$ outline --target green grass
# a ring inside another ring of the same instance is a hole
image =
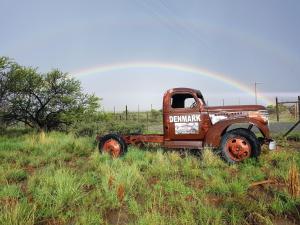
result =
[[[300,142],[300,132],[298,131],[294,131],[290,133],[286,138],[289,140]]]
[[[271,224],[279,218],[287,218],[291,221],[296,221],[300,219],[299,213],[300,199],[291,197],[287,191],[288,171],[291,163],[295,162],[300,169],[300,153],[288,149],[288,145],[280,151],[264,151],[258,161],[250,159],[243,163],[236,165],[228,165],[221,160],[208,149],[203,152],[201,159],[191,155],[182,158],[177,152],[167,151],[158,148],[154,150],[148,151],[130,147],[128,153],[122,158],[112,159],[107,155],[99,155],[94,138],[84,137],[77,137],[71,134],[65,134],[55,132],[44,135],[29,133],[22,133],[18,135],[4,135],[0,137],[0,224],[154,224]],[[279,183],[249,188],[252,183],[273,178]]]

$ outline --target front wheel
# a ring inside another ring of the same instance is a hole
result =
[[[239,128],[226,132],[223,136],[221,142],[221,154],[223,159],[229,163],[233,163],[240,162],[248,158],[253,157],[255,158],[259,156],[261,151],[261,146],[258,140],[253,132],[247,129]]]

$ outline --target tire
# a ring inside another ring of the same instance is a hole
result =
[[[248,158],[253,157],[251,158],[256,158],[260,155],[261,151],[261,146],[259,140],[258,140],[253,132],[247,129],[242,128],[238,128],[227,132],[223,135],[221,142],[221,150],[220,148],[221,153],[221,157],[227,162],[231,164],[232,164],[243,161]]]
[[[105,152],[109,154],[113,157],[115,158],[123,156],[127,151],[127,145],[121,136],[116,134],[107,134],[100,139],[99,146],[98,145],[100,153],[105,153]]]

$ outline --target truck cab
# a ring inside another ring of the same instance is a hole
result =
[[[205,102],[203,97],[200,91],[192,89],[186,88],[176,88],[168,90],[164,95],[163,104],[163,125],[165,145],[169,147],[178,148],[191,148],[199,149],[203,147],[203,143],[209,122],[207,114],[205,112]]]

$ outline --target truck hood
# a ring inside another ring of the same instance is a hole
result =
[[[225,112],[223,111],[229,112],[233,112],[250,111],[254,111],[265,110],[267,109],[263,106],[259,105],[237,105],[239,106],[233,105],[235,106],[218,106],[206,107],[207,111],[210,112],[214,113],[219,112]]]
[[[243,118],[252,118],[260,121],[267,124],[268,122],[268,112],[267,112],[265,107],[260,105],[242,105],[240,106],[222,106],[206,107],[206,109],[208,113],[212,123],[213,124],[217,123],[221,121],[234,119]]]

